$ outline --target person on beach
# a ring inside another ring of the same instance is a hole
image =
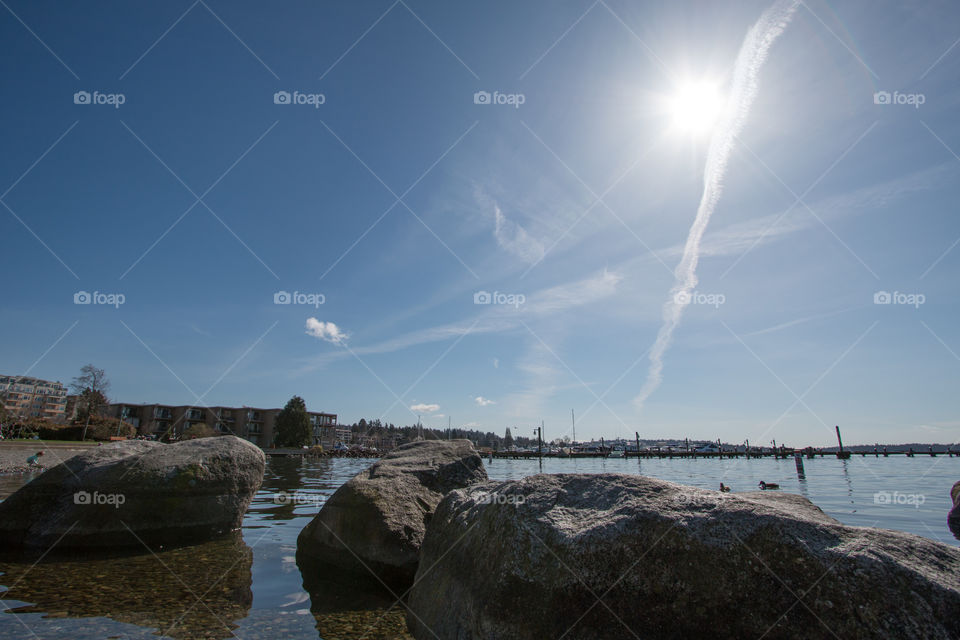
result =
[[[44,451],[38,451],[37,453],[27,458],[27,462],[28,466],[34,467],[36,466],[40,466],[39,460],[42,455],[44,455]]]

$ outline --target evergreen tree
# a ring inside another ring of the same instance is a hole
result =
[[[312,437],[309,420],[304,400],[298,396],[293,396],[277,416],[276,421],[275,444],[280,447],[301,447],[312,444]]]
[[[514,443],[510,428],[508,427],[506,430],[504,440],[504,448],[509,449]]]

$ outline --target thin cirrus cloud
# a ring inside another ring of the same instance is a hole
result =
[[[494,214],[495,218],[494,233],[498,246],[525,262],[533,264],[542,260],[545,254],[545,249],[543,244],[534,238],[519,224],[507,219],[498,205],[494,203]]]
[[[417,345],[459,338],[465,335],[479,335],[512,331],[523,328],[517,310],[512,307],[489,306],[483,305],[484,311],[473,322],[465,321],[420,329],[378,343],[352,348],[350,353],[337,351],[311,356],[297,372],[301,374],[318,369],[331,362],[353,355],[381,354],[398,351]],[[530,294],[522,308],[527,321],[539,317],[552,315],[569,308],[586,307],[615,294],[623,277],[618,273],[605,270],[597,274],[575,281],[541,290]]]
[[[307,319],[305,326],[307,334],[316,338],[335,344],[344,344],[350,335],[341,330],[335,323],[320,321],[316,317],[311,317]]]
[[[410,410],[415,412],[432,413],[439,410],[440,406],[439,404],[430,404],[423,403],[419,404],[415,404],[410,407]]]
[[[846,216],[860,215],[901,202],[907,197],[925,192],[945,179],[957,179],[956,162],[932,165],[905,176],[865,186],[808,203],[823,221]],[[635,271],[640,265],[660,259],[670,261],[682,255],[683,243],[657,249],[650,253],[630,258],[616,266],[614,270],[573,282],[564,283],[529,294],[524,309],[527,318],[550,315],[566,309],[589,305],[615,293],[624,273]],[[817,219],[803,206],[795,206],[791,210],[769,213],[713,230],[704,237],[702,255],[711,257],[738,256],[749,253],[753,249],[780,241],[790,235],[801,232],[818,225]],[[464,334],[480,335],[515,330],[519,325],[516,316],[504,310],[487,309],[488,313],[479,317],[479,323],[460,322],[426,328],[355,349],[357,355],[388,353],[427,343],[456,339]],[[347,352],[337,351],[313,356],[300,367],[299,374],[316,370],[333,361],[350,356]],[[313,318],[308,321],[307,334],[339,344],[348,337],[334,324],[335,333],[331,336],[317,335],[311,330],[311,323],[328,326],[333,323],[322,323]],[[495,369],[500,366],[499,358],[493,361]]]
[[[494,401],[489,399],[482,396],[477,396],[474,400],[477,405],[482,407],[491,405],[497,403]]]

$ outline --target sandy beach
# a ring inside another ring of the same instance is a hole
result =
[[[12,442],[5,441],[0,443],[0,474],[19,473],[28,470],[27,458],[39,451],[44,451],[41,461],[42,468],[49,468],[97,444],[93,443],[89,444],[74,443],[69,444],[61,443],[52,444],[41,441],[24,442],[22,441]]]

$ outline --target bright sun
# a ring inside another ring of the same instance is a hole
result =
[[[673,96],[668,99],[667,110],[673,120],[674,127],[681,132],[696,134],[701,134],[711,130],[719,117],[724,106],[724,101],[716,85],[705,81],[690,81],[679,86]]]

